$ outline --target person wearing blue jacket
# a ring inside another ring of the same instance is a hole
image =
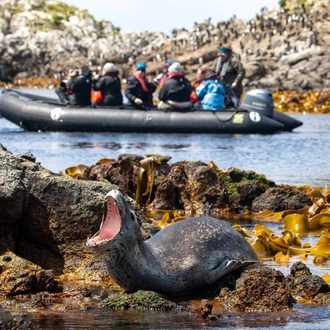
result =
[[[205,81],[200,84],[196,90],[196,94],[197,98],[202,98],[202,100],[199,104],[199,109],[204,110],[214,110],[212,111],[221,110],[224,108],[225,92],[225,88],[219,79],[218,74],[214,71],[209,71],[205,76]]]

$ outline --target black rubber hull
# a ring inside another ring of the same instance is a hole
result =
[[[293,129],[301,125],[302,123],[282,113],[279,121],[254,112],[250,112],[245,110],[203,111],[182,112],[174,111],[165,112],[160,110],[145,110],[110,108],[74,108],[68,107],[47,97],[41,97],[11,90],[3,90],[0,99],[0,112],[3,117],[29,131],[98,132],[129,132],[152,133],[206,133],[229,134],[240,134],[259,133],[264,134]],[[286,128],[286,117],[290,127]]]

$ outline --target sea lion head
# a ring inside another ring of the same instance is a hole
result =
[[[127,240],[129,241],[132,237],[136,237],[136,232],[140,230],[140,226],[134,213],[131,209],[120,190],[112,190],[105,196],[104,203],[104,212],[103,217],[99,231],[90,238],[87,239],[86,245],[96,249],[100,252],[107,253],[114,244],[123,243]]]

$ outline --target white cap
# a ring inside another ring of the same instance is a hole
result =
[[[179,62],[175,62],[169,67],[168,71],[171,72],[180,73],[181,71],[181,66]]]

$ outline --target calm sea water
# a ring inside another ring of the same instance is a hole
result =
[[[197,320],[194,316],[180,313],[143,312],[129,311],[109,312],[111,311],[92,311],[78,314],[76,313],[65,312],[65,316],[59,317],[58,316],[54,319],[44,318],[41,312],[33,316],[33,329],[43,330],[48,329],[58,330],[61,329],[71,330],[75,329],[88,330],[101,330],[112,329],[135,330],[181,330],[204,329],[212,330],[225,329],[232,329],[241,330],[245,329],[292,330],[328,330],[330,324],[328,320],[330,317],[330,312],[328,306],[323,306],[316,308],[313,306],[307,306],[304,308],[297,308],[294,313],[289,313],[285,312],[279,313],[247,314],[235,315],[225,314],[221,321],[211,322],[205,322],[201,320]]]
[[[263,173],[278,184],[282,183],[298,186],[307,184],[316,187],[326,187],[330,185],[330,155],[328,146],[330,139],[330,115],[292,115],[305,124],[291,132],[286,132],[269,135],[252,134],[248,135],[145,134],[111,133],[46,133],[28,132],[2,118],[0,122],[0,143],[14,154],[21,154],[30,151],[44,167],[56,173],[70,166],[79,164],[92,165],[102,158],[117,158],[121,154],[158,154],[172,156],[171,163],[183,160],[208,162],[212,159],[218,167],[225,170],[231,167]],[[35,329],[194,329],[222,329],[226,328],[247,329],[330,329],[330,313],[328,308],[317,308],[296,306],[293,313],[288,314],[246,315],[222,320],[214,324],[197,324],[195,319],[180,314],[176,315],[133,312],[134,313],[95,312],[50,316],[39,314],[34,316]],[[330,268],[328,264],[319,269],[310,262],[308,266],[313,268],[313,273],[321,275],[328,272]],[[289,270],[288,266],[275,267],[287,274]],[[43,91],[48,95],[51,91]]]
[[[328,145],[330,136],[330,115],[293,115],[305,124],[291,132],[284,132],[271,135],[248,134],[244,135],[152,134],[116,133],[48,133],[26,132],[19,127],[3,119],[0,120],[0,142],[15,154],[31,151],[42,165],[52,171],[57,172],[73,165],[83,164],[89,166],[95,163],[101,158],[116,158],[121,154],[132,153],[144,156],[148,154],[158,154],[172,156],[171,163],[183,160],[208,162],[212,159],[220,169],[226,170],[231,167],[247,170],[252,170],[266,175],[268,179],[274,180],[277,184],[284,183],[292,185],[299,185],[324,186],[330,184],[330,157]],[[49,94],[55,92],[43,91]]]

